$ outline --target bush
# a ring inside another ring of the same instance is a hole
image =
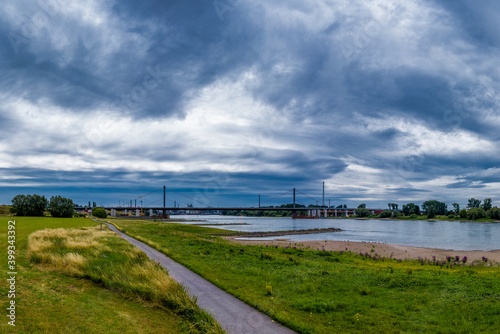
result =
[[[394,211],[392,214],[393,218],[400,218],[402,216],[401,212],[397,211]]]
[[[467,218],[470,220],[474,220],[486,217],[486,212],[481,208],[473,208],[468,211],[467,212]]]
[[[450,214],[446,217],[449,219],[455,219],[455,215],[454,214]]]
[[[356,216],[361,217],[366,217],[370,216],[371,212],[368,209],[364,208],[359,208],[355,210],[355,212]]]
[[[465,209],[463,209],[459,211],[459,217],[462,218],[466,218],[467,216],[467,210]]]
[[[73,217],[74,211],[74,204],[72,200],[68,198],[65,198],[61,196],[54,196],[50,198],[49,206],[49,210],[52,216],[55,217],[69,218]]]
[[[500,219],[500,209],[496,206],[494,207],[493,207],[489,210],[488,210],[487,214],[489,218],[494,219]]]
[[[107,218],[107,213],[105,209],[100,207],[97,207],[92,209],[92,215],[98,218]]]
[[[415,214],[412,214],[408,217],[411,219],[415,219],[419,217]]]
[[[47,206],[47,199],[43,196],[35,194],[33,195],[19,195],[15,196],[12,200],[12,205],[10,209],[11,213],[12,213],[18,216],[43,216],[45,210]]]
[[[387,210],[380,213],[380,218],[390,218],[392,216],[392,212]]]

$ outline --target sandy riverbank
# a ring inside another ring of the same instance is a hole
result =
[[[469,264],[476,260],[481,260],[483,256],[495,262],[500,262],[500,250],[488,251],[460,251],[415,247],[382,243],[364,242],[334,241],[307,241],[293,242],[281,239],[273,240],[238,240],[237,237],[228,237],[228,239],[238,243],[252,245],[277,245],[281,247],[291,246],[295,246],[304,248],[319,249],[323,248],[328,251],[339,251],[366,252],[371,252],[372,247],[375,253],[381,256],[388,257],[398,258],[405,259],[417,259],[418,257],[431,259],[434,255],[437,259],[446,259],[447,256],[460,256],[460,258],[467,256]]]

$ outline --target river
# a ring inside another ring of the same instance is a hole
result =
[[[482,250],[486,251],[500,249],[500,224],[494,223],[482,223],[447,221],[429,221],[381,220],[373,219],[367,220],[345,219],[303,219],[231,216],[187,215],[183,216],[172,216],[173,219],[179,218],[193,220],[205,220],[210,226],[235,231],[246,231],[250,232],[294,230],[317,228],[342,228],[342,232],[295,235],[275,237],[253,238],[262,240],[283,239],[288,239],[292,241],[321,240],[327,240],[389,243],[409,246],[456,250]],[[241,223],[249,225],[217,225],[220,224],[241,224]],[[184,222],[188,224],[197,222]]]

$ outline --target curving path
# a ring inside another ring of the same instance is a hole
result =
[[[270,317],[261,313],[238,299],[227,293],[188,269],[174,261],[162,253],[143,243],[117,230],[115,226],[106,223],[111,230],[117,233],[123,238],[142,250],[150,258],[160,263],[163,267],[167,269],[171,277],[186,287],[191,295],[197,297],[197,302],[199,306],[209,312],[229,334],[293,334],[294,332],[272,321]]]

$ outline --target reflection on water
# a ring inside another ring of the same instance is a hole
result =
[[[494,224],[440,221],[433,222],[425,221],[401,221],[344,219],[340,220],[330,219],[302,219],[280,218],[221,216],[171,216],[175,218],[204,220],[215,225],[210,226],[236,231],[246,231],[250,232],[267,231],[298,230],[316,228],[340,228],[345,231],[338,232],[301,235],[281,236],[277,238],[286,238],[293,241],[320,240],[359,241],[388,243],[412,246],[456,250],[491,250],[500,249],[500,224]],[[237,224],[244,223],[249,225],[231,225],[217,226],[217,224]],[[254,238],[264,240],[270,240],[278,237],[270,237],[268,238]]]

